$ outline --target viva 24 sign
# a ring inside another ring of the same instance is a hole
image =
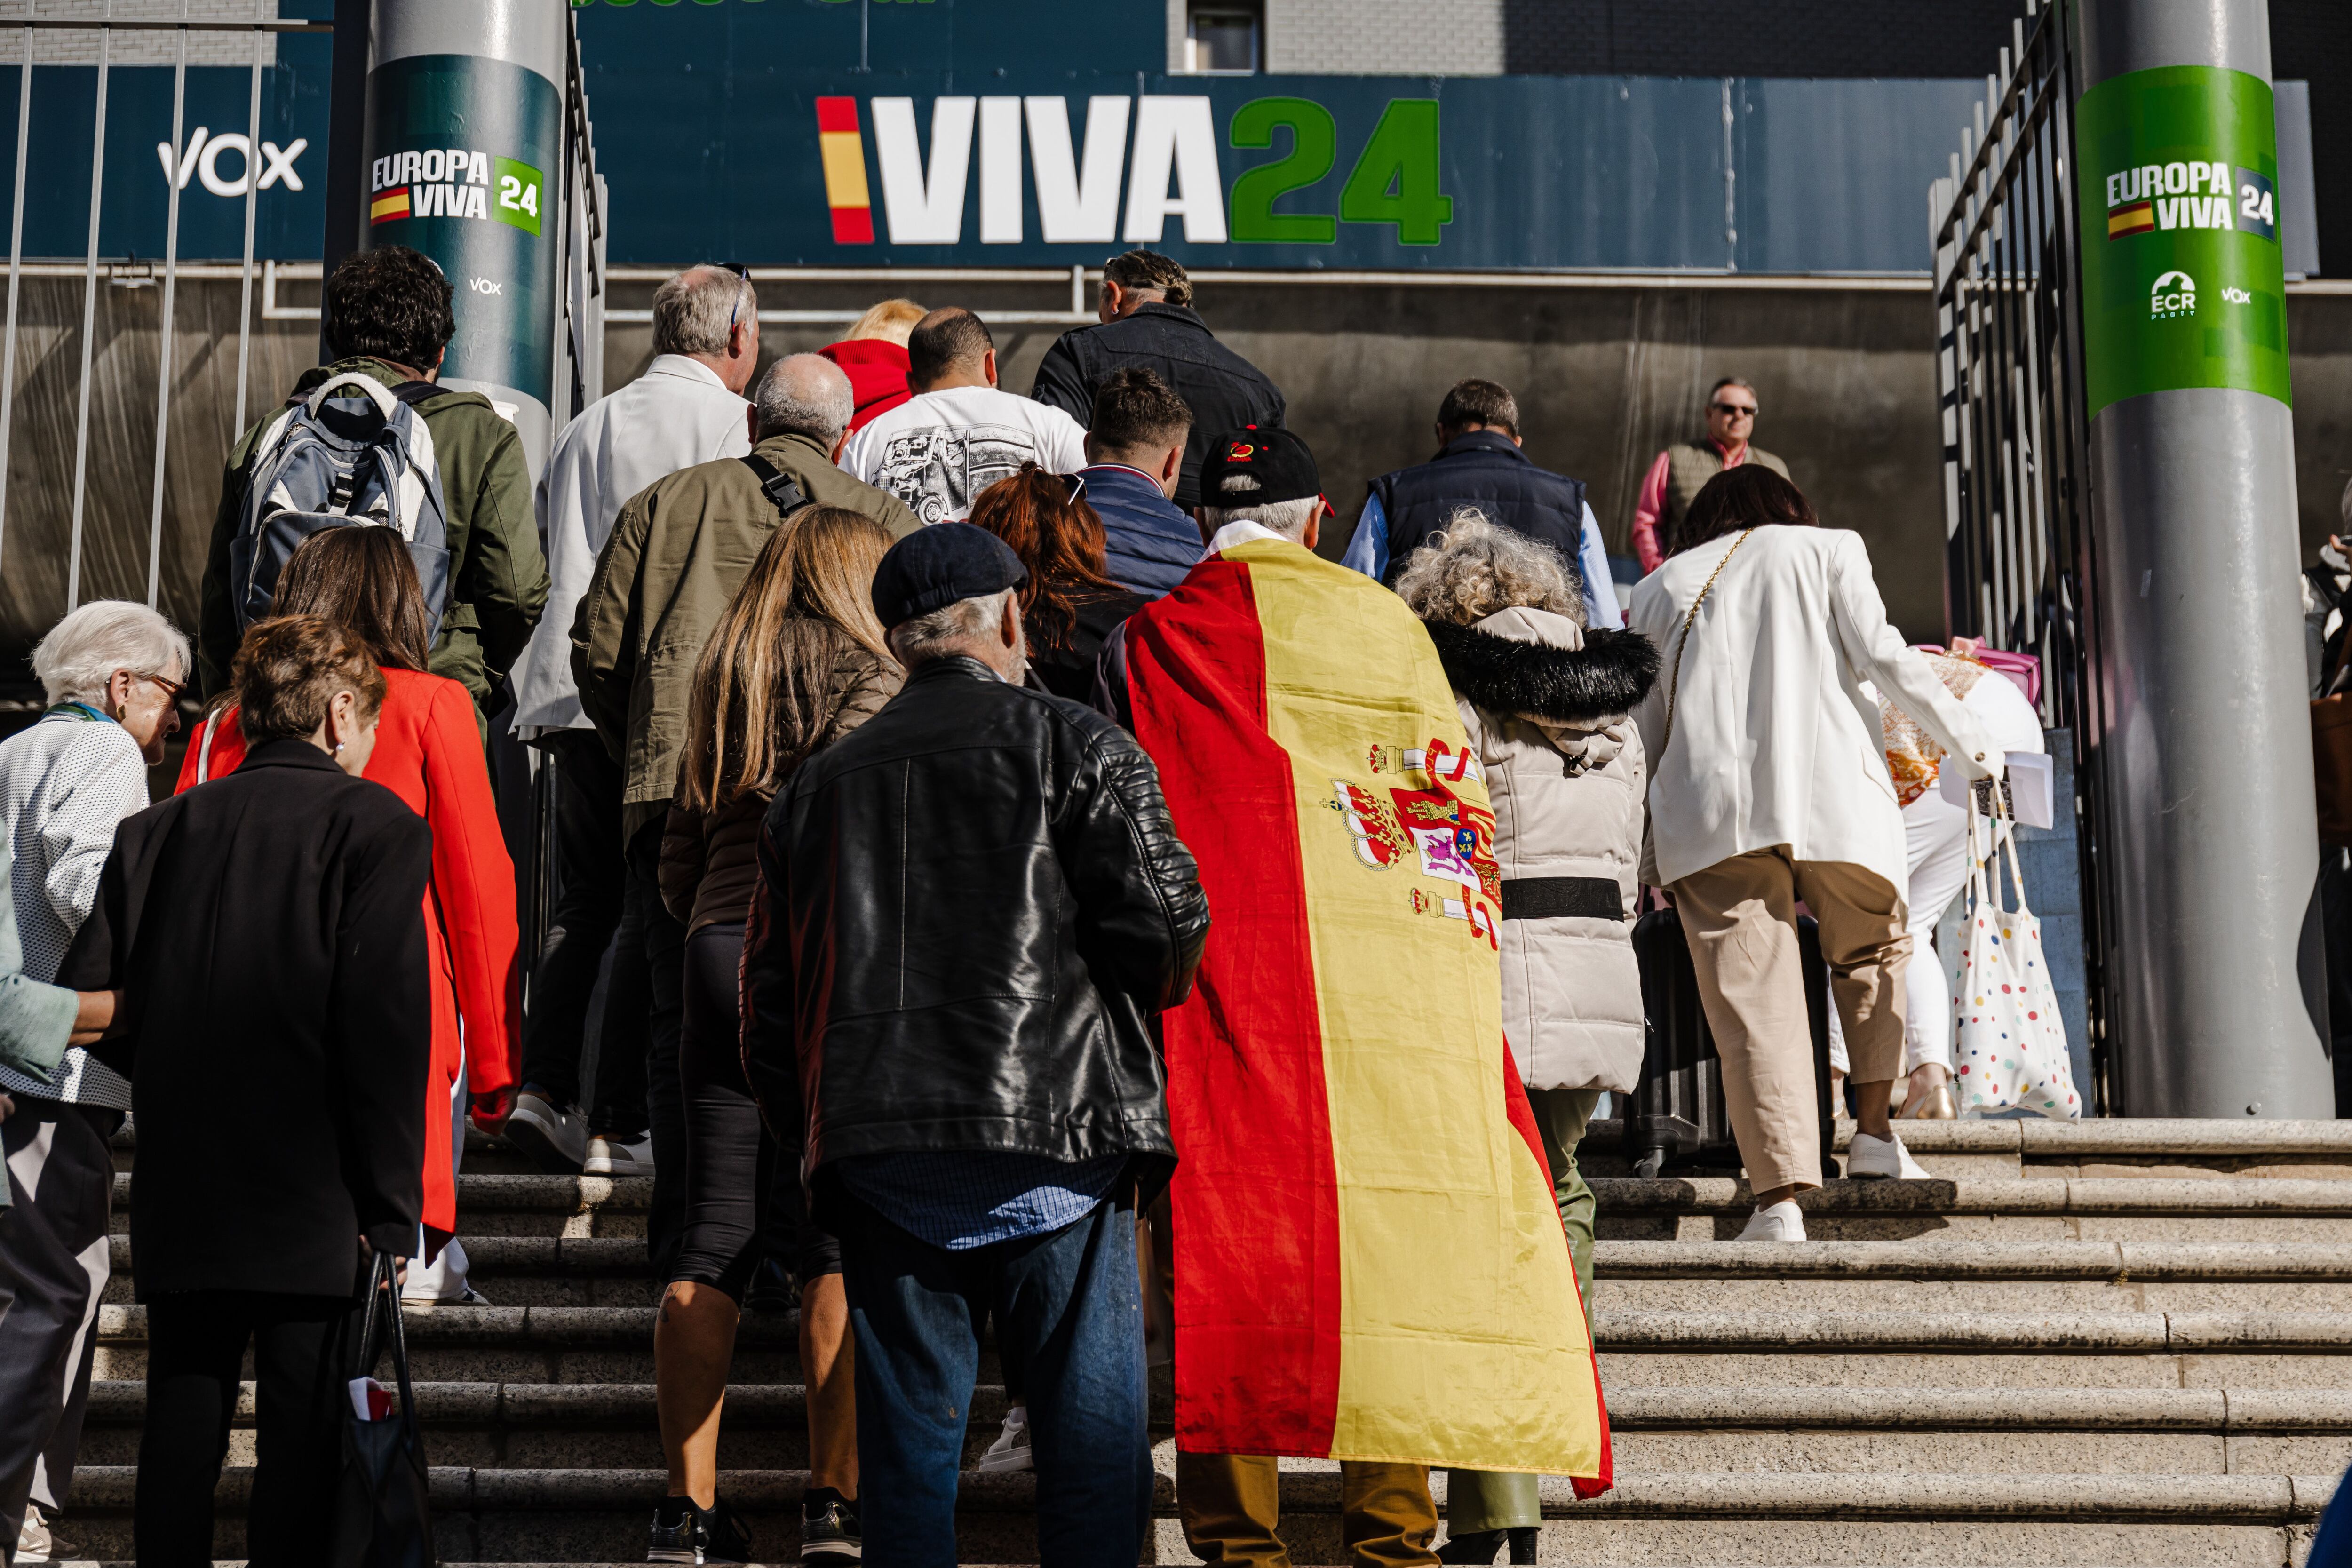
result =
[[[2218,68],[2176,66],[2129,73],[2090,89],[2076,105],[2086,387],[2090,412],[2142,393],[2195,387],[2246,389],[2290,402],[2278,211],[2273,89],[2254,76]]]
[[[1175,218],[1187,243],[1331,245],[1344,225],[1387,226],[1399,245],[1435,246],[1454,216],[1454,199],[1441,190],[1440,105],[1435,99],[1390,99],[1354,157],[1332,212],[1309,192],[1339,168],[1341,138],[1331,109],[1295,96],[1255,99],[1234,110],[1225,134],[1233,149],[1286,149],[1280,157],[1244,169],[1224,185],[1212,100],[1204,95],[1090,96],[1082,139],[1074,138],[1068,100],[1061,96],[939,97],[931,100],[927,160],[913,98],[880,95],[866,100],[885,221],[877,236],[861,104],[854,96],[818,96],[814,106],[833,238],[837,245],[951,246],[964,242],[968,185],[978,164],[977,237],[982,244],[1024,244],[1024,156],[1043,242],[1162,244]]]

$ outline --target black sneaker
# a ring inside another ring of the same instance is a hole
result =
[[[656,1510],[646,1562],[698,1564],[739,1564],[751,1562],[751,1544],[748,1531],[722,1500],[716,1500],[709,1510],[700,1509],[686,1497],[666,1497]]]
[[[863,1562],[858,1505],[830,1488],[811,1488],[803,1493],[801,1531],[801,1560],[805,1563],[839,1564]]]
[[[743,1304],[744,1310],[757,1314],[782,1314],[793,1310],[799,1304],[798,1291],[791,1275],[776,1258],[767,1258],[762,1259],[755,1270]]]

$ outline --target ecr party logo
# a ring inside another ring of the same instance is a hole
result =
[[[2164,272],[2155,280],[2150,296],[2150,320],[2170,320],[2194,316],[2196,305],[2196,285],[2194,279],[2185,271],[2176,269]]]
[[[453,147],[417,150],[388,154],[373,162],[370,208],[371,226],[415,217],[436,216],[502,222],[535,236],[540,235],[543,175],[541,170],[513,159],[494,157],[479,150]]]

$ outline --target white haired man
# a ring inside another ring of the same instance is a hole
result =
[[[610,976],[593,1094],[579,1075],[589,1000],[604,954],[623,920],[622,773],[582,706],[571,666],[571,622],[623,504],[659,479],[698,464],[743,457],[757,437],[755,409],[745,398],[760,353],[757,297],[748,279],[730,268],[702,264],[667,280],[654,295],[654,359],[640,377],[586,407],[555,439],[534,499],[551,578],[547,609],[514,671],[515,733],[555,762],[555,853],[560,888],[530,985],[520,1092],[506,1128],[507,1137],[549,1173],[580,1173],[593,1156],[601,1174],[612,1170],[613,1149],[635,1149],[646,1141],[646,977],[635,944],[625,944]]]
[[[44,1543],[47,1536],[30,1503],[55,1511],[68,1498],[94,1362],[93,1319],[110,1268],[108,1237],[113,1172],[108,1142],[131,1105],[129,1078],[83,1047],[72,1047],[45,1080],[0,1065],[0,1088],[16,1105],[0,1128],[12,1213],[0,1232],[0,1300],[14,1296],[0,1325],[0,1542]],[[188,640],[152,608],[124,601],[98,601],[75,609],[42,637],[32,660],[50,704],[39,721],[0,743],[0,830],[14,854],[9,889],[23,952],[22,973],[34,982],[52,982],[92,903],[121,820],[148,807],[147,768],[161,761],[166,738],[179,728],[176,700],[191,675]]]

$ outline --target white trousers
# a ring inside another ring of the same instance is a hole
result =
[[[1948,801],[1933,786],[1903,810],[1906,837],[1908,878],[1907,928],[1913,941],[1906,979],[1905,1073],[1930,1062],[1952,1068],[1953,1004],[1943,955],[1933,951],[1931,940],[1942,916],[1967,882],[1967,807]],[[1838,1016],[1832,1008],[1830,1019],[1832,1065],[1840,1072],[1847,1072],[1849,1064]]]

